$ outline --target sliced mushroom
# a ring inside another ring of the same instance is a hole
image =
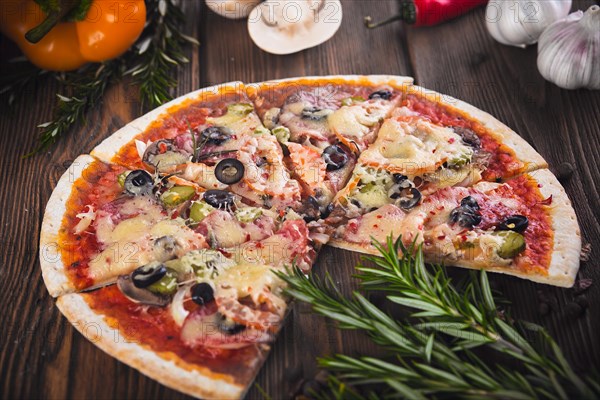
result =
[[[160,172],[163,172],[168,170],[175,165],[184,164],[190,159],[190,155],[185,152],[180,150],[175,147],[171,140],[161,139],[150,144],[145,151],[142,159],[144,163],[156,169]]]
[[[120,291],[130,300],[134,302],[157,307],[163,307],[169,304],[170,298],[166,296],[162,296],[154,293],[146,289],[139,288],[134,285],[130,275],[121,275],[117,280],[117,285]]]
[[[162,262],[168,261],[173,259],[177,257],[176,251],[179,246],[178,242],[174,237],[170,235],[166,235],[159,238],[154,241],[153,252],[155,256],[157,261]]]
[[[339,0],[291,0],[283,2],[275,0],[266,0],[252,10],[248,20],[248,29],[253,42],[264,51],[274,54],[290,54],[316,46],[330,39],[340,27],[342,18],[342,8]]]

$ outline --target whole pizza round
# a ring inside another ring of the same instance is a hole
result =
[[[542,157],[520,136],[489,115],[466,103],[414,85],[411,78],[392,76],[330,76],[280,80],[246,85],[240,82],[218,85],[188,94],[126,125],[86,155],[79,156],[60,180],[47,205],[41,232],[40,260],[46,286],[62,312],[81,333],[106,352],[169,387],[202,398],[241,398],[254,379],[286,315],[285,283],[273,273],[296,266],[308,274],[324,244],[374,255],[373,239],[382,242],[390,235],[421,246],[428,261],[503,273],[551,285],[570,287],[578,271],[581,242],[578,224],[568,197]]]

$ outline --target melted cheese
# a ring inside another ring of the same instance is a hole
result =
[[[328,125],[331,130],[351,140],[356,140],[360,142],[373,130],[374,126],[386,116],[395,103],[378,99],[374,99],[347,106],[341,107],[328,117]]]
[[[286,284],[283,281],[274,275],[272,271],[272,266],[260,264],[253,264],[242,262],[228,269],[218,276],[215,281],[216,286],[228,291],[235,290],[235,297],[240,298],[247,296],[253,296],[266,291],[275,292]]]
[[[141,197],[136,197],[122,205],[119,211],[120,215],[131,215],[142,210],[138,207],[145,206],[143,212],[134,217],[123,220],[116,224],[112,223],[112,216],[102,211],[98,212],[99,216],[94,222],[97,240],[101,243],[103,250],[92,258],[89,264],[89,275],[97,282],[107,281],[121,274],[125,274],[142,265],[154,260],[153,240],[165,236],[173,236],[178,244],[176,254],[181,255],[194,248],[207,247],[204,239],[186,226],[182,219],[171,219],[167,216],[163,215],[159,206]]]
[[[356,229],[350,230],[344,228],[342,232],[343,238],[350,242],[364,244],[370,244],[373,237],[380,242],[385,242],[390,234],[393,234],[395,240],[401,234],[405,243],[410,243],[418,236],[422,238],[423,225],[422,220],[423,216],[419,215],[407,214],[397,207],[391,204],[389,204],[364,215],[357,220],[357,225]]]
[[[380,130],[377,140],[365,151],[361,154],[360,162],[370,165],[383,165],[392,166],[398,172],[411,176],[435,172],[442,164],[457,165],[464,164],[470,161],[473,151],[469,146],[463,143],[460,136],[455,133],[452,129],[435,125],[421,119],[406,119],[386,119]]]

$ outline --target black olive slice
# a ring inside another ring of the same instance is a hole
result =
[[[228,319],[223,316],[219,319],[218,327],[221,331],[225,333],[225,334],[232,335],[239,333],[246,329],[245,325],[238,324]]]
[[[481,222],[482,218],[479,212],[479,206],[474,198],[469,195],[461,200],[461,205],[452,210],[450,214],[450,218],[451,222],[460,224],[458,225],[465,228],[471,228]]]
[[[467,196],[461,200],[461,206],[464,207],[470,208],[474,210],[479,210],[480,207],[479,206],[476,200],[471,196]]]
[[[499,230],[507,230],[514,231],[520,233],[524,232],[527,228],[529,223],[528,218],[522,215],[514,215],[509,217],[499,224],[498,227]]]
[[[138,288],[145,288],[158,281],[166,275],[167,269],[165,265],[159,262],[152,262],[134,270],[131,275],[131,279],[134,285]]]
[[[226,191],[220,190],[209,190],[204,193],[203,199],[210,205],[216,208],[230,208],[234,206],[234,202],[235,198],[232,194]]]
[[[370,94],[368,98],[371,99],[376,99],[380,98],[385,100],[389,100],[392,96],[392,92],[389,90],[378,90],[380,91],[376,91]]]
[[[413,197],[409,197],[405,196],[401,198],[400,199],[398,203],[399,207],[405,210],[407,210],[415,207],[421,200],[422,196],[419,190],[415,188],[410,188],[410,192],[412,196]]]
[[[349,158],[348,155],[342,146],[338,145],[331,145],[324,149],[322,156],[326,164],[326,169],[329,171],[339,170],[347,164]]]
[[[408,180],[408,177],[405,175],[397,173],[394,173],[393,176],[393,181],[396,183],[401,183]]]
[[[228,128],[215,126],[212,126],[205,129],[201,132],[200,138],[200,142],[212,144],[216,145],[220,145],[227,141],[231,138],[231,132]]]
[[[195,303],[200,305],[204,305],[214,300],[214,293],[213,289],[211,285],[205,282],[201,282],[194,285],[191,289],[191,298]]]
[[[227,158],[220,161],[216,166],[215,173],[216,179],[225,184],[233,184],[238,182],[242,179],[244,175],[245,169],[244,165],[238,160],[234,158]]]
[[[132,195],[147,195],[152,193],[154,185],[154,181],[151,175],[147,171],[141,170],[134,170],[128,174],[124,182],[124,188],[126,192]]]
[[[318,108],[319,107],[307,107],[302,110],[301,114],[301,118],[310,120],[315,121],[320,121],[326,118],[331,112],[330,110]]]

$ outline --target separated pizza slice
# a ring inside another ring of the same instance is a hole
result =
[[[499,272],[557,286],[571,287],[578,271],[581,241],[578,223],[572,206],[564,190],[553,174],[545,168],[510,179],[504,183],[480,182],[471,187],[449,187],[441,189],[427,196],[417,205],[406,211],[393,204],[385,204],[363,215],[357,216],[335,230],[330,245],[371,254],[378,254],[371,244],[372,238],[383,242],[391,232],[397,238],[400,234],[405,245],[415,242],[422,245],[427,262],[442,262],[448,265]]]
[[[411,78],[380,76],[329,76],[331,77],[297,78],[260,83],[256,85],[247,85],[247,90],[265,127],[269,128],[284,148],[288,167],[303,186],[305,196],[311,197],[311,202],[324,213],[335,194],[344,186],[355,163],[357,155],[374,140],[381,122],[401,100],[403,90],[413,82]],[[313,212],[311,217],[316,218],[318,213]]]

